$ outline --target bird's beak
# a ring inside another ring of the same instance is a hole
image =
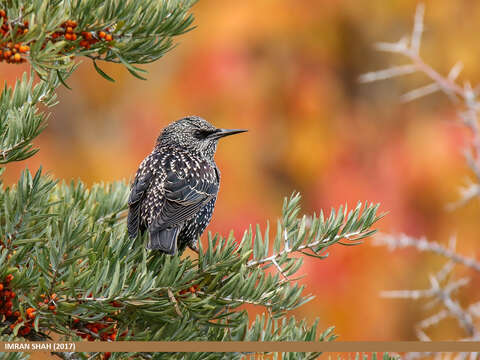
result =
[[[217,139],[219,139],[228,136],[240,133],[246,132],[249,130],[243,129],[218,129],[210,136]]]

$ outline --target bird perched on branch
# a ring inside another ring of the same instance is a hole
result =
[[[202,118],[195,116],[190,116],[181,119],[167,126],[161,133],[151,154],[146,157],[140,165],[132,185],[129,199],[128,232],[130,238],[135,238],[137,234],[148,230],[150,236],[147,248],[173,255],[178,252],[182,253],[187,246],[198,253],[198,239],[209,223],[213,212],[219,188],[220,174],[213,157],[220,138],[247,131],[239,129],[218,129]]]

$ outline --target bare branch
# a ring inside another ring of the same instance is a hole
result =
[[[408,50],[408,38],[406,37],[401,38],[399,41],[394,43],[386,42],[379,42],[375,44],[375,49],[379,51],[395,53],[402,53],[407,50]]]
[[[414,26],[411,41],[411,49],[417,54],[419,54],[421,39],[423,32],[424,26],[423,22],[425,9],[425,5],[423,3],[419,3],[417,6],[414,21]]]
[[[478,123],[478,111],[480,111],[480,104],[477,99],[480,91],[480,86],[473,89],[468,81],[462,86],[455,82],[464,66],[458,61],[451,69],[447,76],[442,75],[424,62],[420,55],[421,38],[425,27],[423,23],[425,8],[424,4],[419,4],[416,10],[413,29],[410,37],[404,37],[399,41],[394,43],[382,42],[376,44],[376,50],[401,55],[407,58],[411,63],[373,72],[367,73],[359,77],[361,82],[370,82],[388,79],[416,72],[421,72],[431,79],[432,83],[411,91],[402,96],[402,101],[411,101],[436,92],[440,90],[448,96],[453,103],[459,107],[458,112],[465,125],[471,129],[473,136],[470,150],[466,152],[467,163],[476,176],[478,186],[480,186],[480,129]],[[473,186],[462,192],[461,200],[449,206],[450,210],[467,203],[471,200],[480,196],[480,190]]]
[[[436,242],[429,241],[424,237],[417,239],[404,234],[397,235],[379,234],[374,237],[373,244],[379,246],[387,246],[391,250],[398,248],[412,247],[422,251],[432,252],[445,257],[458,264],[461,264],[480,272],[480,262],[473,258],[471,258],[458,254],[453,250],[447,248]]]
[[[443,309],[442,310],[435,314],[423,320],[417,325],[419,330],[420,329],[422,330],[438,324],[441,320],[442,320],[448,317],[449,313],[447,310]]]
[[[364,74],[359,77],[359,81],[363,83],[373,82],[376,81],[383,80],[395,77],[414,73],[418,71],[414,65],[408,64],[410,65],[405,65],[392,67],[384,70],[381,70]]]
[[[412,90],[401,96],[401,100],[404,102],[409,102],[422,97],[429,95],[438,91],[442,88],[435,82],[428,85]]]

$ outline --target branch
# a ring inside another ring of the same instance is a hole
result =
[[[297,248],[293,249],[288,247],[278,253],[272,255],[267,257],[256,260],[252,260],[247,263],[247,267],[252,267],[264,264],[270,262],[275,264],[277,259],[281,258],[286,255],[290,254],[294,252],[301,252],[305,250],[310,250],[314,251],[315,247],[331,240],[327,239],[320,239],[320,240],[307,244],[302,245]],[[359,237],[367,232],[361,233],[363,232],[356,231],[348,234],[340,235],[335,236],[334,240],[337,242],[342,239],[347,239],[355,242],[355,236]]]
[[[442,288],[439,281],[435,276],[431,276],[430,279],[431,288],[423,290],[411,290],[385,291],[381,292],[381,296],[388,298],[407,298],[416,300],[420,298],[434,298],[442,303],[450,315],[454,317],[471,338],[480,339],[480,334],[475,327],[472,317],[469,311],[462,308],[458,302],[452,299],[451,294],[459,288],[468,284],[470,279],[463,278],[447,284]],[[446,317],[446,313],[440,312],[435,315],[421,322],[419,328],[422,329],[431,325]]]
[[[379,246],[387,246],[391,250],[398,248],[414,247],[420,251],[432,252],[442,256],[454,262],[471,268],[480,273],[480,262],[473,258],[467,257],[456,253],[454,249],[450,249],[436,242],[429,241],[424,237],[417,239],[404,234],[397,235],[379,234],[374,237],[373,244]]]
[[[473,137],[470,150],[465,152],[466,161],[476,177],[477,183],[467,188],[462,190],[462,199],[456,203],[449,205],[448,209],[453,209],[468,202],[472,199],[480,196],[480,192],[477,187],[480,186],[480,129],[478,123],[478,112],[480,108],[480,104],[477,99],[478,91],[473,89],[468,81],[462,86],[455,82],[463,67],[460,62],[454,65],[447,76],[442,75],[425,62],[420,55],[421,37],[424,29],[423,20],[425,8],[424,4],[418,4],[416,11],[413,30],[410,37],[405,37],[395,43],[376,43],[376,50],[401,55],[408,59],[411,63],[404,65],[391,67],[386,69],[365,74],[358,79],[362,82],[371,82],[388,79],[417,72],[421,72],[434,82],[408,92],[400,98],[404,101],[411,101],[439,91],[444,92],[458,108],[458,113],[465,126],[471,130]]]

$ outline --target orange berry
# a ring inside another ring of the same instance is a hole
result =
[[[11,310],[9,310],[4,314],[8,317],[9,317],[13,315]]]
[[[31,307],[30,307],[26,309],[26,313],[28,314],[29,313],[37,311],[33,308]]]
[[[45,298],[45,294],[41,294],[40,296],[41,298]]]
[[[12,280],[13,280],[14,276],[12,274],[8,274],[6,278],[6,281],[9,282]]]
[[[4,10],[0,10],[0,15],[1,17],[5,17],[6,16],[6,12]]]
[[[14,291],[11,291],[10,293],[10,297],[13,298],[15,298],[16,294]]]
[[[77,39],[77,35],[76,34],[72,34],[71,38],[72,36],[72,39],[70,40],[75,41]]]
[[[107,34],[105,37],[105,40],[109,42],[113,40],[113,38],[111,34]]]
[[[14,55],[14,59],[16,62],[20,62],[21,60],[21,55],[17,53]]]
[[[0,283],[0,290],[1,292],[4,288],[3,283]],[[1,50],[0,52],[0,56],[2,54]]]
[[[73,32],[73,28],[71,26],[67,26],[66,31],[66,32],[71,33]]]
[[[98,35],[99,35],[99,37],[103,39],[104,38],[106,37],[106,33],[104,31],[100,31]]]
[[[18,318],[19,316],[20,318],[20,312],[19,311],[15,311],[13,314],[14,316]]]
[[[56,308],[56,306],[54,305],[49,305],[48,308],[50,310],[55,310]]]
[[[68,40],[72,40],[72,35],[69,33],[68,32],[65,36],[65,39]]]
[[[23,32],[24,34],[28,33],[29,29],[24,29]]]
[[[27,317],[30,319],[34,319],[36,315],[32,312],[33,313],[29,313]]]
[[[51,295],[51,299],[53,300],[57,299],[57,295],[58,294],[54,293]]]
[[[21,48],[20,47],[20,44],[16,43],[15,45],[14,43],[14,48],[17,49]]]

